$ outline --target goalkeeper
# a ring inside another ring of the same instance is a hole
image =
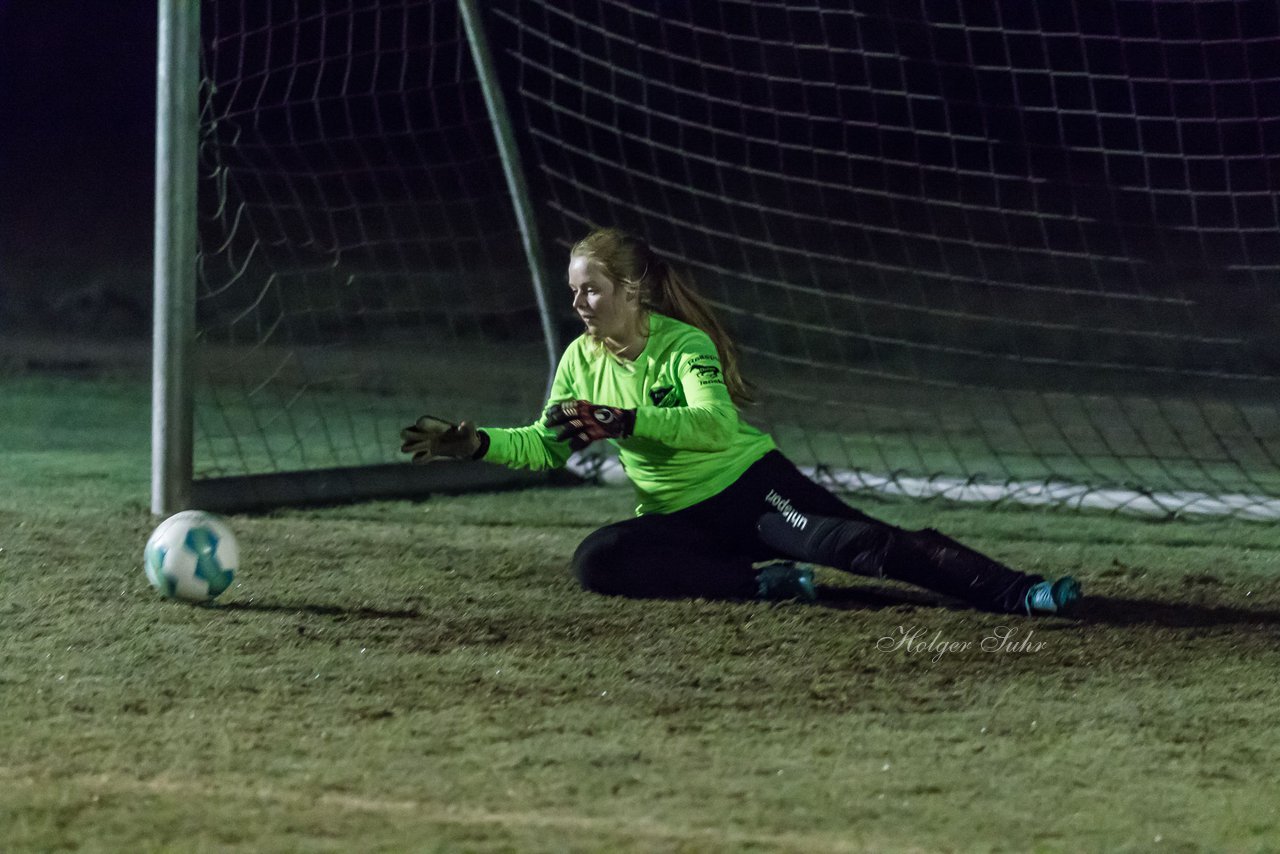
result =
[[[593,531],[576,549],[571,566],[583,588],[600,593],[636,597],[815,599],[812,570],[787,560],[829,566],[861,575],[896,578],[995,612],[1055,613],[1079,597],[1079,585],[1069,576],[1053,582],[1015,571],[931,529],[908,531],[866,516],[802,474],[777,448],[772,438],[740,419],[738,407],[750,400],[732,344],[705,301],[642,238],[614,229],[599,229],[571,249],[568,282],[574,308],[586,332],[569,345],[559,363],[544,418],[524,428],[478,428],[467,422],[455,425],[427,415],[403,431],[403,450],[420,463],[443,457],[481,459],[513,467],[540,469],[564,466],[571,453],[599,440],[613,442],[638,498],[637,516]]]

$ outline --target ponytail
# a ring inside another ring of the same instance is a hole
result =
[[[705,332],[712,340],[720,359],[726,386],[733,401],[740,406],[753,402],[750,385],[741,375],[736,347],[710,304],[690,286],[680,274],[664,262],[660,262],[659,275],[651,288],[653,302],[652,310],[685,322]]]
[[[698,328],[710,337],[719,357],[726,386],[733,402],[740,406],[754,402],[752,387],[741,375],[737,350],[709,302],[694,290],[687,278],[672,267],[640,238],[618,229],[596,229],[573,246],[571,256],[586,256],[597,261],[611,280],[636,295],[643,310],[657,312]]]

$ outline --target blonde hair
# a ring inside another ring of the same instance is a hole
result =
[[[581,256],[596,262],[610,281],[623,288],[625,293],[638,299],[642,321],[651,312],[657,312],[689,324],[706,333],[711,339],[719,356],[726,385],[731,398],[738,406],[753,402],[752,386],[741,376],[736,349],[709,303],[693,289],[686,277],[671,266],[640,237],[616,228],[600,228],[591,232],[572,247],[571,257]]]

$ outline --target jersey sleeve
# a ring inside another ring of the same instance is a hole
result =
[[[557,441],[554,432],[546,427],[541,412],[538,419],[528,426],[516,428],[481,428],[489,437],[489,446],[483,460],[515,468],[541,470],[564,467],[572,451],[567,442]],[[578,361],[574,356],[576,351],[571,346],[561,358],[554,377],[548,403],[577,398],[575,391]]]
[[[685,406],[667,407],[643,405],[638,408],[634,436],[654,441],[677,450],[718,451],[729,447],[738,429],[739,415],[726,386],[721,361],[710,338],[700,331],[684,340],[674,355],[676,376],[683,393]]]

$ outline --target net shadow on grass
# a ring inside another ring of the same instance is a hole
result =
[[[864,610],[875,611],[892,608],[906,607],[939,608],[951,610],[968,609],[963,604],[921,591],[915,591],[886,586],[862,584],[856,586],[832,586],[818,585],[818,606],[837,610]]]
[[[229,602],[216,605],[219,610],[256,612],[289,613],[334,617],[340,620],[351,619],[372,619],[376,620],[389,619],[418,620],[424,617],[417,609],[385,609],[366,606],[353,607],[325,604],[278,602],[251,602]]]
[[[1089,595],[1058,619],[1079,623],[1124,627],[1157,626],[1176,628],[1199,628],[1219,626],[1249,626],[1280,629],[1280,611],[1207,604],[1185,603]],[[926,592],[864,584],[856,586],[833,586],[819,585],[817,606],[839,611],[876,611],[899,608],[969,611],[974,609],[964,603]],[[424,615],[415,608],[397,609],[296,602],[238,601],[213,605],[219,610],[271,613],[292,613],[346,619],[397,620],[422,620]]]
[[[1202,628],[1220,626],[1249,626],[1280,629],[1280,610],[1252,609],[1221,605],[1161,601],[1099,596],[1088,596],[1057,619],[1079,623],[1122,627],[1155,626],[1174,628]],[[973,610],[962,602],[930,594],[885,586],[861,585],[854,587],[820,586],[817,605],[835,610],[850,611],[877,611],[895,608],[923,608],[956,611]]]
[[[1123,627],[1149,625],[1182,628],[1247,625],[1262,628],[1280,629],[1280,611],[1264,609],[1251,609],[1220,605],[1172,602],[1113,597],[1090,597],[1083,599],[1072,611],[1068,618],[1079,622]]]

